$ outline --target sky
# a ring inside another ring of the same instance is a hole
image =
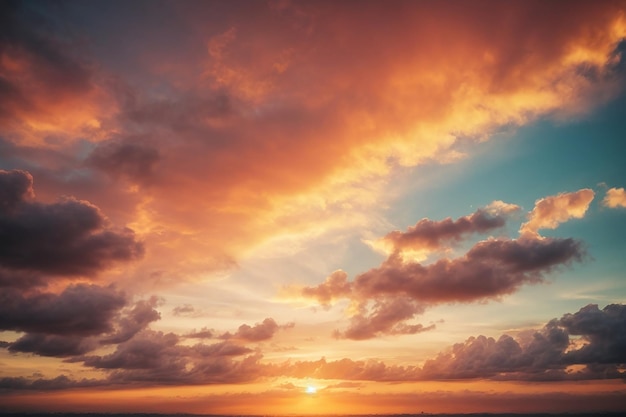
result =
[[[8,412],[175,412],[221,414],[302,414],[626,411],[626,144],[626,4],[622,1],[201,1],[61,1],[0,1],[0,404]]]

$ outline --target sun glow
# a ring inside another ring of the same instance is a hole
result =
[[[307,394],[315,394],[317,392],[317,388],[314,386],[307,386],[306,391]]]

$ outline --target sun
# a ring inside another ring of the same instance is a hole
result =
[[[307,394],[315,394],[317,392],[317,388],[314,386],[307,386],[306,391]]]

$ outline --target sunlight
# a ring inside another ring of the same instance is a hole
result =
[[[317,388],[314,386],[307,386],[306,391],[307,394],[315,394],[317,392]]]

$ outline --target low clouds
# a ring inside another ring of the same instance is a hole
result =
[[[379,360],[355,360],[347,358],[329,361],[323,358],[313,361],[286,361],[279,363],[262,363],[262,356],[248,347],[229,341],[207,344],[186,345],[178,335],[145,329],[129,340],[118,344],[112,353],[104,355],[74,356],[67,362],[82,362],[85,366],[106,371],[108,375],[105,380],[72,381],[67,378],[58,381],[41,379],[30,381],[24,378],[2,378],[0,385],[6,389],[61,389],[72,386],[87,386],[117,384],[121,385],[132,384],[141,386],[249,382],[265,378],[285,377],[327,379],[351,381],[387,381],[391,382],[477,379],[535,381],[589,380],[601,378],[622,379],[626,377],[622,367],[626,360],[625,353],[626,305],[612,303],[601,310],[594,304],[581,308],[578,312],[548,321],[542,328],[524,330],[513,336],[505,334],[497,338],[482,336],[471,337],[464,342],[454,344],[420,366],[414,365],[391,365]]]
[[[435,327],[406,323],[430,306],[444,303],[467,302],[483,302],[511,294],[524,285],[541,283],[553,269],[582,259],[585,253],[581,242],[568,238],[539,237],[537,230],[543,228],[554,228],[571,218],[582,218],[594,196],[593,190],[584,189],[576,192],[547,197],[538,201],[529,215],[530,220],[522,225],[520,237],[514,239],[490,237],[473,245],[464,255],[452,258],[443,257],[430,263],[421,263],[404,255],[404,250],[449,251],[472,233],[485,233],[504,227],[511,214],[519,211],[519,206],[496,201],[468,216],[462,217],[454,221],[448,218],[441,221],[423,219],[404,233],[396,231],[389,233],[383,239],[392,245],[393,251],[380,266],[358,275],[351,282],[344,271],[335,271],[320,285],[300,288],[300,296],[314,299],[323,306],[329,307],[334,300],[347,299],[351,301],[351,314],[349,327],[344,331],[335,330],[335,336],[361,340],[383,335],[412,334],[428,330]]]
[[[626,208],[626,193],[624,188],[612,188],[606,191],[606,195],[602,202],[606,206],[610,208],[617,208],[619,207]]]
[[[430,379],[447,379],[480,378],[523,380],[552,380],[626,378],[626,375],[621,367],[626,361],[626,340],[624,331],[626,327],[626,305],[612,304],[600,310],[597,305],[589,305],[572,314],[566,314],[560,319],[551,320],[542,329],[523,332],[516,338],[504,334],[497,340],[483,336],[473,337],[462,343],[454,345],[451,349],[440,354],[437,358],[427,361],[424,365],[421,378]],[[575,343],[570,336],[579,336],[583,343]],[[574,365],[583,366],[576,369],[568,368]]]
[[[571,219],[579,219],[583,217],[595,195],[594,191],[590,189],[584,189],[570,193],[564,193],[544,198],[537,201],[533,210],[529,215],[529,220],[521,226],[520,233],[526,233],[538,235],[538,230],[543,229],[556,229],[558,225]]]
[[[45,293],[37,293],[33,295],[23,295],[15,290],[3,290],[0,294],[0,329],[30,332],[44,332],[48,334],[84,336],[95,335],[112,331],[111,322],[113,317],[126,303],[126,297],[111,287],[101,287],[93,285],[78,284],[69,286],[61,294]]]

